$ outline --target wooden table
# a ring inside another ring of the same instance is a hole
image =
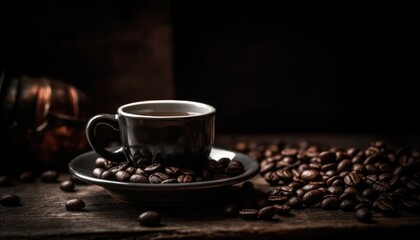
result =
[[[0,206],[0,239],[23,239],[27,238],[38,239],[189,239],[193,238],[206,239],[283,239],[289,237],[300,239],[322,238],[327,239],[353,239],[363,237],[378,237],[391,236],[417,239],[420,233],[420,214],[403,212],[397,217],[385,217],[381,214],[374,212],[374,222],[369,224],[357,222],[354,218],[354,213],[343,212],[339,210],[333,211],[326,211],[318,209],[311,209],[293,210],[290,216],[279,216],[271,221],[246,221],[239,218],[228,218],[223,216],[217,210],[220,206],[218,201],[204,201],[200,205],[174,208],[158,209],[162,216],[162,225],[158,227],[145,227],[139,225],[137,218],[142,211],[149,209],[127,205],[114,200],[101,187],[82,184],[78,184],[75,192],[66,192],[59,190],[59,183],[41,183],[38,178],[35,183],[20,183],[16,181],[12,187],[0,187],[0,195],[13,193],[21,197],[21,205],[17,207],[10,207]],[[301,137],[291,136],[280,137],[266,136],[236,136],[219,138],[216,145],[230,147],[233,142],[239,140],[259,140],[297,139]],[[66,201],[73,198],[82,198],[86,204],[85,211],[75,212],[66,211],[64,207]],[[252,180],[259,191],[266,192],[269,188],[262,178],[258,176]],[[337,143],[348,137],[336,137],[330,136],[325,138]],[[70,176],[66,173],[62,173],[59,180],[67,180]],[[321,141],[326,136],[311,136]],[[224,196],[220,195],[219,200]]]

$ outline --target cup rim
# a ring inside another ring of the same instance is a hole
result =
[[[215,114],[216,110],[213,106],[203,103],[194,101],[184,100],[148,100],[144,101],[139,101],[126,104],[123,105],[118,108],[118,114],[126,117],[146,119],[168,119],[172,120],[172,119],[195,118]],[[138,105],[156,104],[160,104],[158,103],[171,104],[184,104],[196,106],[209,109],[208,110],[208,111],[204,113],[200,113],[192,115],[180,116],[156,116],[137,114],[129,113],[123,110],[125,109],[125,108]]]

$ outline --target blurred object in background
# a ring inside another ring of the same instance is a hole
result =
[[[0,171],[20,171],[25,169],[42,170],[49,168],[53,168],[65,171],[69,160],[87,149],[88,145],[85,136],[85,124],[91,113],[90,101],[86,95],[74,86],[46,77],[12,76],[3,71],[0,78],[0,114],[1,118],[0,133],[0,142],[3,154],[13,158],[2,158],[2,165],[7,166]]]

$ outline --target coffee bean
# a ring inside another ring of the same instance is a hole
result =
[[[65,181],[60,184],[60,189],[64,191],[69,192],[74,191],[75,187],[75,184],[71,181]]]
[[[114,172],[112,173],[117,173],[118,171],[122,171],[126,169],[128,167],[128,163],[121,163],[118,165],[110,168],[109,171]]]
[[[144,168],[144,171],[150,174],[151,173],[153,173],[159,171],[161,168],[161,164],[159,163],[154,163],[156,164],[152,164]]]
[[[356,220],[360,222],[370,222],[372,218],[372,214],[370,210],[367,208],[361,208],[357,210],[356,209],[355,216]]]
[[[341,201],[340,205],[340,209],[346,212],[353,211],[354,211],[355,204],[354,203],[352,200],[345,200]]]
[[[160,214],[154,211],[147,211],[143,213],[138,217],[138,219],[139,223],[144,226],[159,226],[161,221],[161,217]]]
[[[358,186],[363,183],[363,179],[361,174],[356,171],[351,171],[345,178],[344,176],[344,181],[347,185],[352,186]]]
[[[269,196],[267,199],[270,203],[275,204],[282,204],[284,203],[289,199],[285,196]]]
[[[78,211],[82,210],[85,206],[85,202],[80,199],[72,199],[66,202],[65,207],[68,211]]]
[[[110,164],[109,165],[109,161],[103,158],[100,157],[95,160],[95,165],[97,168],[108,169]]]
[[[35,178],[32,172],[30,171],[25,171],[21,173],[19,177],[19,180],[24,183],[33,182]]]
[[[225,170],[225,173],[229,175],[230,176],[236,176],[242,174],[244,171],[244,167],[242,163],[238,161],[234,160],[231,160]]]
[[[317,190],[311,190],[305,193],[302,198],[303,203],[307,204],[305,205],[310,205],[315,203],[321,200],[324,194],[324,192],[320,190],[316,189]]]
[[[326,171],[335,170],[337,168],[337,164],[333,163],[329,163],[331,164],[326,164],[321,166],[321,171],[326,172]]]
[[[143,175],[135,174],[131,176],[129,180],[130,182],[135,183],[149,183],[149,181],[147,177]]]
[[[367,164],[366,166],[365,164],[365,168],[366,174],[377,174],[379,171],[375,166],[371,164]]]
[[[337,166],[337,171],[339,172],[350,171],[352,169],[352,165],[353,165],[351,161],[349,159],[345,159],[341,161],[340,162]]]
[[[390,201],[386,199],[377,199],[379,200],[375,201],[373,205],[375,209],[379,210],[381,212],[386,215],[395,215],[397,212],[396,206]]]
[[[125,170],[125,172],[129,174],[130,176],[136,173],[137,169],[138,168],[133,167],[129,166],[131,167],[127,167]]]
[[[225,204],[223,207],[222,212],[224,216],[231,217],[235,217],[237,216],[239,211],[237,206],[234,204],[232,204],[228,203],[230,204]]]
[[[193,179],[191,175],[180,175],[179,177],[178,175],[177,181],[181,183],[187,183],[192,182]]]
[[[372,200],[376,199],[377,195],[378,197],[378,192],[372,188],[367,188],[362,191],[361,195],[367,199]]]
[[[302,187],[302,189],[306,191],[315,190],[313,189],[318,189],[319,187],[318,185],[312,184],[308,184]]]
[[[403,203],[404,207],[410,209],[414,210],[418,210],[420,207],[420,203],[417,199],[417,201],[413,200],[403,199],[400,201]]]
[[[107,180],[115,180],[115,173],[108,170],[105,171],[101,174],[101,178]]]
[[[16,206],[20,205],[20,198],[16,195],[12,194],[8,194],[3,196],[0,198],[0,204],[4,206]]]
[[[295,192],[298,197],[303,197],[303,195],[307,192],[303,189],[297,189],[296,192]]]
[[[304,181],[311,182],[322,181],[322,177],[320,173],[316,170],[310,169],[306,170],[304,170],[301,174],[301,179],[306,180]]]
[[[321,160],[321,164],[326,165],[324,164],[334,163],[336,160],[336,154],[332,152],[327,152],[327,151],[325,152],[321,152],[319,156],[320,160]]]
[[[166,180],[170,178],[169,176],[164,173],[160,172],[157,172],[153,173],[153,174],[149,176],[149,182],[153,184],[161,183]]]
[[[180,172],[180,168],[172,166],[170,167],[166,167],[165,169],[165,173],[170,176],[173,177],[174,177],[178,176]]]
[[[290,213],[291,209],[291,207],[287,205],[283,204],[284,205],[279,204],[276,204],[272,206],[274,207],[277,214],[282,215],[288,215]]]
[[[126,173],[128,172],[123,171],[119,171],[115,173],[115,177],[117,181],[126,182],[128,182],[130,179],[130,174]]]
[[[42,173],[41,177],[41,181],[45,183],[53,183],[57,182],[57,181],[59,177],[59,173],[57,171],[53,170],[49,170]]]
[[[105,170],[102,168],[95,168],[92,173],[94,177],[99,178],[103,178],[101,177],[103,173]]]
[[[165,180],[161,182],[161,184],[165,184],[178,183],[178,180],[173,178],[172,178]]]
[[[258,216],[258,213],[259,211],[255,209],[242,209],[239,211],[239,215],[242,219],[247,220],[256,220]]]
[[[225,157],[223,158],[221,158],[217,161],[224,167],[222,168],[226,168],[230,162],[231,160],[229,158]]]
[[[212,159],[207,162],[207,168],[210,172],[215,173],[220,173],[224,171],[225,169],[226,168],[222,164],[217,161],[213,159]]]
[[[363,202],[356,204],[356,205],[354,209],[357,211],[358,209],[365,208],[370,208],[370,204],[369,204],[365,202]]]
[[[373,183],[371,184],[373,185],[371,185],[373,189],[379,192],[386,192],[389,188],[390,187],[388,183],[383,181],[377,181]]]
[[[280,180],[282,180],[288,183],[292,181],[293,179],[293,175],[289,170],[279,169],[281,170],[277,170],[276,173]]]
[[[328,198],[324,198],[321,203],[321,207],[326,210],[331,210],[338,209],[339,207],[339,201],[337,197],[326,197]]]
[[[11,186],[12,184],[12,180],[9,176],[3,175],[4,176],[0,176],[0,186]]]
[[[148,177],[148,173],[147,173],[141,168],[137,168],[135,173],[134,174],[140,175],[144,175],[144,176]]]
[[[263,208],[258,211],[258,218],[264,220],[268,220],[272,219],[274,215],[276,212],[276,208],[272,206],[268,206]]]

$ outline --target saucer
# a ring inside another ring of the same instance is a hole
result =
[[[74,158],[69,164],[69,172],[76,178],[87,183],[97,185],[103,188],[115,199],[122,202],[133,205],[158,206],[167,206],[185,204],[208,198],[213,197],[227,189],[230,186],[243,182],[252,178],[257,175],[260,169],[259,163],[254,159],[245,154],[239,152],[217,148],[213,148],[210,154],[211,158],[217,160],[223,157],[227,157],[232,160],[236,160],[242,163],[245,171],[240,175],[224,179],[185,183],[163,184],[137,183],[123,182],[100,179],[93,176],[92,173],[95,167],[95,160],[100,156],[92,151],[82,154]]]

